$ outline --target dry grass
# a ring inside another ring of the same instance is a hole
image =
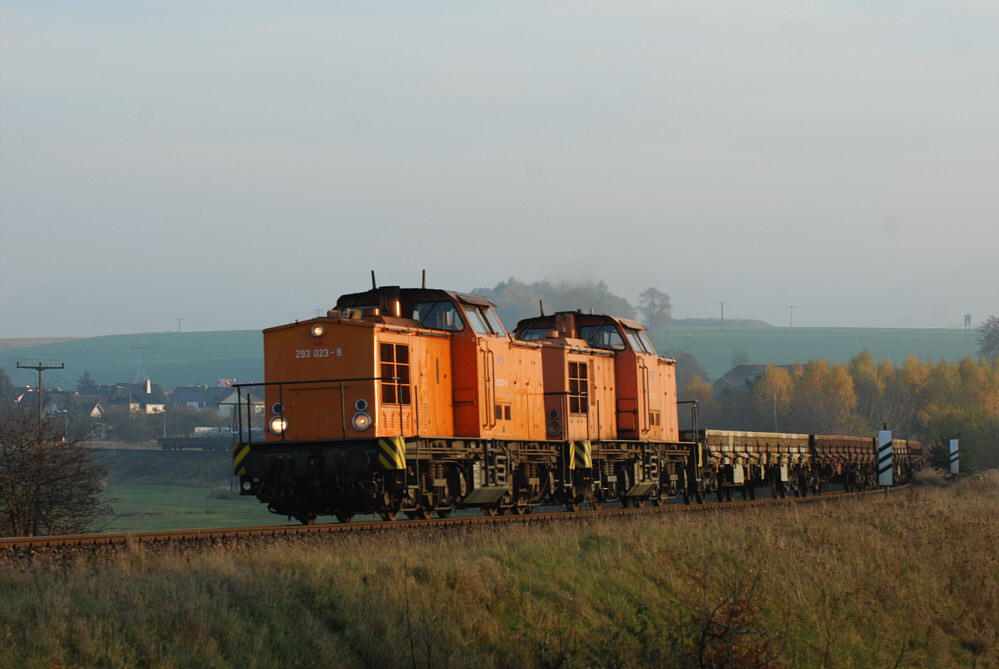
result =
[[[661,518],[501,530],[450,531],[413,538],[399,535],[276,543],[264,547],[153,555],[136,548],[111,564],[80,564],[64,571],[0,572],[0,666],[69,666],[564,667],[716,666],[721,667],[996,667],[999,648],[999,475],[995,473],[947,487],[929,485],[860,501]]]

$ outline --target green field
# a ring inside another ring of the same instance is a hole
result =
[[[262,339],[260,331],[230,331],[226,332],[155,333],[98,337],[13,349],[0,347],[0,367],[5,368],[17,385],[38,383],[34,370],[17,370],[17,361],[45,360],[65,363],[66,369],[45,372],[47,387],[75,388],[77,378],[87,370],[98,383],[107,384],[135,380],[141,346],[148,378],[167,389],[182,385],[213,384],[220,378],[235,378],[245,382],[263,380]],[[717,324],[691,324],[680,321],[651,335],[660,353],[682,351],[694,355],[713,381],[738,363],[787,364],[821,358],[844,363],[866,347],[879,360],[885,356],[898,366],[911,354],[923,359],[957,361],[976,354],[975,332],[956,329],[783,328],[757,323],[742,325],[737,322],[721,327]]]
[[[114,485],[108,487],[107,494],[111,501],[112,513],[101,520],[102,531],[108,533],[135,532],[283,524],[299,524],[284,517],[272,514],[254,498],[236,497],[220,499],[216,497],[220,492],[200,488],[160,485]]]
[[[230,475],[231,462],[228,454],[196,451],[170,452],[159,450],[119,450],[99,449],[99,459],[109,467],[107,497],[111,509],[95,525],[104,532],[134,532],[297,523],[267,511],[266,506],[251,497],[241,497],[235,493]]]

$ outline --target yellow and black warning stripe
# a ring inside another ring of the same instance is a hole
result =
[[[581,442],[570,442],[570,449],[569,467],[572,471],[577,468],[583,469],[588,468],[592,468],[592,448],[589,440],[585,440]]]
[[[406,448],[405,441],[400,435],[395,437],[380,439],[378,443],[378,458],[382,468],[389,470],[402,470],[406,468],[405,455]]]
[[[233,469],[234,475],[239,476],[245,475],[246,471],[242,464],[244,460],[250,451],[250,444],[235,442],[232,447],[233,455]]]

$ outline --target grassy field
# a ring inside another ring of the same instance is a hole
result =
[[[263,376],[262,337],[260,331],[230,331],[226,332],[152,333],[79,339],[13,349],[0,349],[0,364],[18,385],[37,383],[34,371],[16,369],[16,362],[26,360],[51,360],[65,363],[67,369],[46,371],[47,386],[75,387],[77,378],[87,371],[100,383],[108,384],[135,379],[138,359],[137,346],[143,345],[145,367],[151,380],[168,389],[181,385],[214,384],[219,378],[236,378],[244,382],[261,381]],[[763,325],[731,325],[723,329],[716,325],[686,324],[681,321],[653,334],[654,343],[661,352],[682,351],[692,354],[706,370],[712,381],[728,371],[736,360],[762,364],[787,364],[821,358],[844,362],[866,347],[879,360],[884,356],[899,365],[910,353],[924,359],[958,361],[968,355],[976,356],[975,333],[957,329],[896,329],[782,328]]]
[[[999,644],[999,475],[994,473],[951,486],[925,485],[872,498],[771,509],[563,524],[273,542],[261,545],[154,553],[132,546],[108,561],[84,559],[71,566],[0,567],[0,666],[315,667],[996,667]]]
[[[240,497],[232,487],[230,456],[226,453],[194,451],[170,452],[153,449],[145,450],[99,449],[99,457],[109,468],[107,495],[111,511],[95,523],[104,532],[139,532],[165,530],[298,523],[268,512],[265,506],[252,497]]]
[[[298,523],[273,514],[254,498],[239,497],[225,488],[210,491],[200,488],[154,485],[117,485],[108,487],[108,497],[114,500],[111,504],[112,513],[98,521],[103,532],[139,532],[168,530],[247,526]]]

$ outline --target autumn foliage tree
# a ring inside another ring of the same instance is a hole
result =
[[[792,367],[771,366],[741,389],[728,388],[710,402],[704,397],[710,385],[688,381],[687,397],[696,390],[701,408],[701,425],[713,428],[786,432],[872,435],[883,425],[887,424],[898,437],[920,440],[927,446],[958,437],[964,458],[973,458],[980,470],[999,466],[999,359],[989,362],[967,358],[956,364],[945,361],[927,361],[911,356],[899,367],[886,360],[876,362],[868,351],[862,351],[846,364],[832,364],[824,360],[812,361]]]
[[[0,408],[0,536],[30,536],[78,533],[87,530],[104,508],[103,496],[106,467],[96,460],[93,451],[82,444],[83,434],[67,434],[65,417],[58,415],[44,417],[39,423],[37,411],[11,406]]]
[[[999,359],[999,317],[991,316],[979,326],[977,340],[979,347],[979,355],[986,360],[994,361]]]

